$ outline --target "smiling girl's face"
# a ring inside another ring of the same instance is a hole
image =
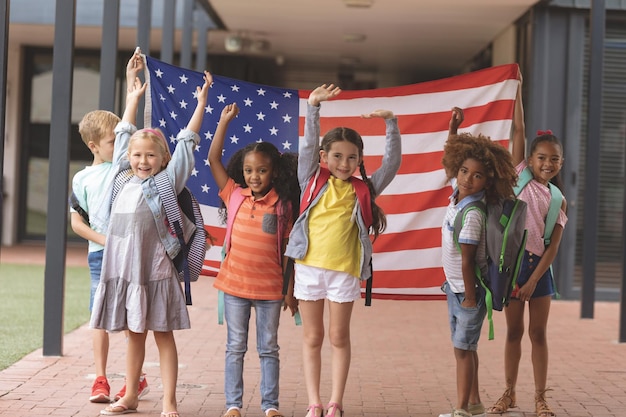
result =
[[[131,167],[134,174],[142,180],[155,175],[165,167],[167,162],[165,159],[162,148],[149,137],[145,136],[133,139],[129,145],[128,154]]]

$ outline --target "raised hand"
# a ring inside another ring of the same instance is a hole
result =
[[[453,135],[457,134],[458,128],[462,123],[464,120],[464,113],[462,109],[458,107],[453,107],[451,117],[449,124],[449,135]]]
[[[312,91],[309,96],[308,103],[313,106],[319,106],[320,102],[328,100],[335,97],[343,91],[338,87],[333,84],[327,85],[323,84]]]
[[[362,114],[361,117],[364,118],[377,118],[375,117],[386,119],[390,119],[394,118],[394,113],[389,110],[379,109],[374,111],[367,114]]]
[[[130,88],[131,84],[133,84],[135,79],[139,73],[143,71],[145,67],[144,60],[141,54],[141,50],[138,46],[129,60],[127,64],[126,70],[126,74],[127,88]]]
[[[239,109],[236,103],[232,103],[225,106],[221,112],[220,121],[230,122],[231,121],[239,114]]]

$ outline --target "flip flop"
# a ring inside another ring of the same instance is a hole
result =
[[[116,403],[111,404],[104,409],[100,411],[100,415],[119,415],[133,413],[137,412],[136,408],[132,409],[127,406],[119,401],[115,402]]]

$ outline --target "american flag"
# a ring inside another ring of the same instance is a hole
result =
[[[379,119],[362,119],[360,115],[378,109],[390,109],[397,115],[402,139],[403,160],[398,175],[376,200],[387,215],[387,230],[374,242],[374,265],[373,297],[378,298],[405,299],[424,299],[443,298],[440,287],[444,279],[441,261],[441,227],[451,189],[447,182],[441,162],[452,106],[464,108],[465,120],[459,131],[476,134],[481,133],[508,147],[517,83],[518,65],[508,64],[439,80],[397,87],[357,91],[344,91],[336,98],[321,104],[321,134],[336,126],[346,126],[356,129],[363,137],[365,166],[370,174],[380,166],[385,143],[385,124]],[[253,141],[270,141],[282,152],[297,152],[299,138],[303,136],[304,118],[309,91],[279,88],[256,84],[212,74],[214,83],[211,89],[200,134],[201,140],[196,152],[196,164],[187,185],[200,202],[206,228],[216,239],[215,245],[206,253],[205,274],[214,275],[219,269],[225,227],[218,217],[218,208],[222,204],[207,162],[208,150],[223,107],[236,101],[240,109],[239,117],[229,124],[223,158],[225,164],[235,151]],[[195,89],[203,83],[202,73],[177,67],[146,56],[146,79],[150,86],[146,94],[145,126],[159,127],[172,139],[187,124],[196,105]]]

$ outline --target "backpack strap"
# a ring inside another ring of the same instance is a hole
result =
[[[544,234],[543,238],[545,247],[549,245],[551,241],[551,236],[559,216],[561,206],[564,197],[560,189],[551,183],[548,183],[551,197],[548,213],[546,217],[545,224]],[[518,196],[526,185],[533,179],[533,174],[529,167],[526,167],[520,172],[517,184],[514,188],[515,195]]]
[[[459,252],[461,252],[461,248],[458,239],[466,217],[467,213],[472,210],[479,210],[483,215],[484,220],[482,224],[486,225],[486,217],[487,213],[486,204],[480,200],[476,200],[464,206],[457,214],[454,221],[453,240]],[[493,296],[483,276],[479,265],[475,261],[475,274],[485,294],[485,304],[487,312],[487,317],[489,325],[489,340],[494,340],[493,307]]]
[[[300,215],[304,212],[319,193],[330,177],[330,171],[326,168],[319,166],[315,174],[310,179],[302,195],[300,207]],[[364,222],[368,229],[373,223],[373,216],[371,208],[371,197],[369,188],[363,180],[355,177],[350,177],[350,181],[355,189],[355,193],[359,202]]]
[[[167,175],[166,171],[162,171],[154,176],[156,186],[158,190],[165,211],[169,226],[174,232],[179,241],[183,253],[182,262],[182,269],[184,282],[186,303],[188,305],[192,305],[190,284],[191,280],[188,259],[188,249],[184,237],[182,223],[182,214],[174,188]]]
[[[123,185],[130,181],[133,175],[132,169],[128,168],[119,172],[115,177],[113,185],[111,198],[110,203],[112,207],[113,202],[117,196]]]
[[[85,222],[89,224],[89,216],[87,212],[81,207],[77,198],[74,192],[72,192],[70,196],[68,201],[71,208],[78,212],[85,221]]]
[[[461,249],[458,241],[460,233],[465,221],[465,218],[468,212],[475,209],[479,210],[486,218],[486,206],[484,202],[480,200],[475,200],[465,205],[457,214],[455,218],[454,224],[453,235],[453,240],[460,253]]]
[[[558,219],[563,200],[563,195],[560,189],[553,184],[549,182],[549,186],[551,197],[548,213],[546,217],[545,228],[543,237],[545,246],[549,245],[551,241],[551,236]]]
[[[513,188],[515,196],[519,196],[519,195],[524,187],[533,179],[533,175],[532,172],[528,166],[527,166],[520,172],[516,186],[514,187]]]

